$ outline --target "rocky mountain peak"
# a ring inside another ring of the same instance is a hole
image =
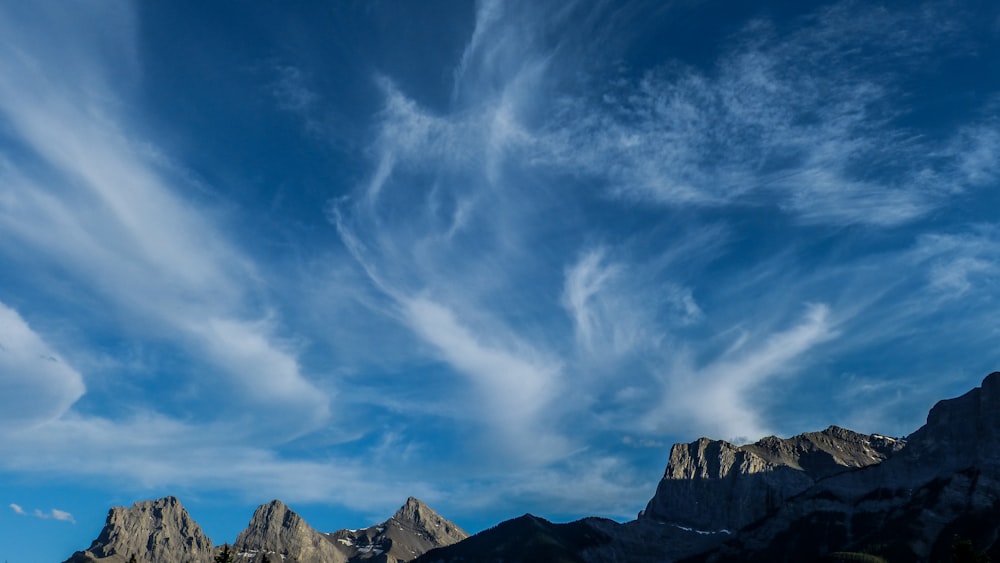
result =
[[[105,561],[112,563],[126,562],[133,554],[138,561],[168,563],[209,562],[212,557],[212,542],[202,531],[199,525],[193,520],[177,498],[171,496],[160,499],[135,503],[130,508],[116,507],[110,509],[104,528],[86,551],[76,553],[67,561],[74,563]]]
[[[469,535],[466,532],[451,522],[444,518],[423,502],[413,497],[409,497],[406,502],[385,524],[387,526],[394,522],[401,524],[404,528],[423,536],[436,546],[447,545],[460,541]]]
[[[737,446],[726,441],[703,438],[687,444],[677,444],[672,447],[667,468],[654,496],[640,516],[702,531],[715,531],[739,529],[775,510],[788,498],[805,490],[820,480],[849,470],[881,463],[903,447],[903,442],[877,435],[866,435],[831,425],[825,430],[797,435],[790,438],[766,437],[752,444]]]
[[[324,536],[312,528],[297,514],[280,501],[274,500],[257,508],[248,525],[237,538],[233,548],[246,559],[254,560],[265,554],[273,554],[283,559],[288,559],[304,563],[342,563],[347,561],[348,557]]]
[[[390,519],[380,524],[359,530],[341,530],[329,535],[330,539],[340,546],[353,550],[352,563],[369,559],[393,563],[412,560],[432,549],[454,544],[468,537],[467,533],[456,525],[444,518],[423,502],[413,497],[409,497]]]

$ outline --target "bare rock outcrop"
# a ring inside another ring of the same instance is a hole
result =
[[[92,562],[125,563],[133,554],[137,561],[155,563],[209,563],[213,558],[212,543],[176,498],[167,497],[161,499],[135,503],[130,508],[116,507],[110,509],[104,528],[87,550],[74,553],[66,563],[88,563]]]
[[[233,548],[244,560],[255,561],[267,554],[270,560],[284,560],[302,563],[346,563],[349,559],[349,553],[341,549],[325,535],[313,529],[298,515],[278,499],[257,508],[246,529],[239,534]]]
[[[1000,556],[1000,397],[1000,371],[987,376],[981,386],[957,398],[940,401],[929,412],[927,423],[908,437],[905,449],[882,463],[831,476],[790,499],[773,514],[743,529],[738,535],[715,551],[691,561],[764,561],[813,559],[835,551],[873,552],[891,561],[930,561],[950,559],[952,543],[956,536],[969,540],[977,551],[985,551],[992,557]]]
[[[725,441],[702,438],[692,443],[673,445],[667,468],[654,496],[640,515],[640,519],[650,519],[702,531],[735,531],[776,510],[789,498],[803,492],[820,480],[852,469],[881,463],[903,446],[901,441],[877,435],[865,435],[834,426],[821,431],[805,433],[786,439],[770,436],[752,444],[737,446]]]
[[[412,560],[431,549],[456,543],[469,536],[462,529],[445,519],[420,500],[411,497],[388,521],[367,528],[354,530],[341,530],[328,534],[320,533],[307,524],[299,515],[277,500],[259,507],[247,527],[236,540],[234,548],[244,561],[252,562],[261,560],[266,553],[271,561],[283,560],[301,563],[357,563],[361,562],[394,563]]]
[[[452,545],[467,538],[468,534],[456,525],[445,519],[420,500],[411,497],[387,522],[361,530],[341,530],[328,535],[332,540],[355,551],[352,562],[370,559],[381,562],[392,563],[412,560],[432,549]]]

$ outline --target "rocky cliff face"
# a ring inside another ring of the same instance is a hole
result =
[[[792,498],[769,517],[752,524],[716,551],[694,560],[738,561],[800,560],[835,551],[873,551],[892,561],[950,560],[951,543],[957,534],[973,542],[975,548],[1000,558],[1000,398],[1000,372],[994,372],[984,380],[982,386],[954,399],[939,402],[931,411],[924,426],[909,436],[906,448],[883,463],[828,477]]]
[[[821,479],[856,468],[879,464],[902,447],[902,442],[877,435],[865,435],[832,426],[820,432],[810,432],[786,439],[767,437],[753,444],[737,446],[724,441],[703,438],[689,444],[678,444],[672,447],[667,468],[655,494],[640,517],[703,531],[735,531],[778,509],[787,499],[804,491]]]
[[[363,530],[341,530],[328,535],[332,540],[354,551],[351,562],[371,559],[393,563],[412,560],[432,549],[454,544],[468,537],[467,533],[457,526],[442,517],[420,500],[410,497],[402,507],[386,522]]]
[[[592,518],[566,524],[554,524],[528,516],[506,522],[451,547],[430,551],[417,561],[435,563],[472,561],[535,561],[688,563],[871,560],[870,553],[892,562],[950,561],[956,535],[969,541],[973,550],[1000,561],[1000,372],[989,375],[980,387],[957,398],[939,402],[929,413],[926,424],[903,441],[876,435],[865,435],[834,427],[785,439],[770,437],[744,447],[709,439],[673,446],[666,471],[653,499],[637,520],[623,524]],[[839,558],[826,559],[835,552],[849,552]]]
[[[433,548],[451,545],[468,537],[466,533],[419,500],[411,497],[389,520],[376,526],[358,530],[342,530],[329,534],[320,533],[307,524],[299,515],[277,500],[258,507],[245,530],[241,532],[232,546],[239,562],[250,563],[261,561],[266,556],[272,562],[303,563],[397,563],[412,560]],[[162,563],[211,563],[217,551],[175,497],[137,503],[128,509],[117,507],[110,510],[105,527],[88,550],[74,553],[66,563],[126,563],[133,554],[139,562]]]
[[[86,551],[76,552],[66,563],[87,563],[92,562],[125,563],[133,554],[139,562],[172,563],[206,563],[212,560],[212,543],[175,497],[168,497],[158,500],[135,503],[130,508],[116,507],[110,510],[103,530]]]
[[[234,545],[234,550],[246,560],[255,561],[263,558],[264,553],[273,561],[280,559],[305,563],[347,563],[350,554],[340,549],[324,535],[313,529],[298,515],[280,501],[275,500],[267,504],[258,507],[245,530],[240,533]]]

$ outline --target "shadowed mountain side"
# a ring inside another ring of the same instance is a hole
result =
[[[926,424],[903,441],[878,435],[864,435],[836,427],[783,439],[772,436],[744,446],[706,439],[673,446],[665,473],[655,494],[637,520],[622,524],[596,517],[558,525],[528,514],[470,536],[412,497],[386,522],[369,528],[320,534],[278,500],[260,507],[235,544],[243,561],[258,562],[266,552],[272,561],[308,563],[395,563],[414,560],[424,563],[466,562],[671,563],[857,560],[900,562],[949,561],[955,544],[1000,560],[1000,371],[986,377],[981,386],[957,398],[940,401],[930,410]],[[171,497],[111,510],[104,530],[87,551],[74,554],[69,563],[124,562],[134,553],[140,561],[175,563],[210,561],[211,543],[175,499]]]
[[[789,500],[773,514],[750,525],[718,551],[693,560],[724,561],[753,561],[796,560],[841,550],[874,552],[891,561],[921,561],[948,560],[955,534],[972,541],[975,549],[1000,559],[1000,371],[986,377],[981,386],[957,398],[938,402],[929,413],[926,424],[909,436],[906,449],[881,464],[829,477]]]
[[[665,475],[647,509],[634,521],[623,524],[594,518],[556,525],[529,515],[500,524],[454,546],[431,551],[418,560],[422,563],[486,561],[528,562],[532,561],[670,563],[856,560],[900,562],[949,561],[955,541],[967,542],[970,550],[1000,558],[1000,373],[991,373],[979,387],[958,398],[938,402],[928,416],[927,423],[904,441],[877,435],[864,435],[836,427],[783,439],[770,437],[744,447],[707,439],[673,446]]]
[[[865,435],[834,426],[819,432],[811,432],[784,439],[771,436],[749,445],[737,446],[724,441],[703,438],[689,444],[677,444],[672,447],[667,468],[654,496],[640,515],[640,519],[646,518],[706,531],[734,531],[776,510],[789,498],[813,486],[818,480],[861,467],[879,464],[902,448],[903,442],[878,435]]]
[[[415,563],[504,562],[536,563],[549,562],[571,563],[590,562],[626,563],[636,561],[671,561],[679,555],[688,555],[705,551],[726,539],[726,534],[707,534],[651,521],[634,521],[623,524],[601,518],[588,518],[564,524],[557,524],[529,514],[503,522],[453,546],[433,550],[418,558]]]

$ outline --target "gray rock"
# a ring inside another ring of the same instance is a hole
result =
[[[819,480],[856,468],[879,464],[901,448],[903,442],[877,435],[865,435],[834,426],[819,432],[809,432],[786,439],[771,436],[752,444],[737,446],[724,441],[703,438],[689,444],[678,444],[672,447],[666,471],[646,509],[640,515],[640,519],[650,519],[702,531],[735,531],[775,511],[789,498],[806,490]]]
[[[450,545],[469,536],[459,527],[442,517],[420,500],[411,497],[388,521],[364,529],[339,531],[328,534],[320,533],[308,525],[301,517],[277,500],[258,508],[246,529],[237,538],[234,548],[244,561],[252,562],[261,560],[266,553],[271,561],[281,560],[302,563],[356,563],[364,561],[375,563],[394,563],[412,560],[433,548]]]
[[[411,497],[387,522],[361,530],[340,530],[329,535],[330,539],[353,550],[352,562],[371,560],[390,563],[413,560],[432,549],[454,544],[467,538],[468,534],[453,523],[445,519],[420,500]]]
[[[125,563],[133,554],[139,562],[164,563],[209,563],[213,556],[212,543],[175,497],[167,497],[162,499],[135,503],[130,508],[116,507],[110,509],[104,528],[86,551],[76,552],[66,563],[85,563],[90,562]]]
[[[340,548],[325,535],[318,532],[311,527],[298,515],[279,500],[274,500],[269,503],[258,507],[246,528],[238,536],[233,549],[246,561],[256,561],[263,558],[264,553],[273,561],[283,560],[304,563],[345,563],[349,560],[350,552]]]
[[[1000,552],[1000,395],[1000,372],[993,372],[978,387],[957,398],[941,401],[930,411],[926,424],[908,437],[905,449],[882,463],[827,477],[784,503],[774,514],[743,529],[733,541],[697,560],[722,561],[760,561],[812,559],[834,551],[873,551],[892,561],[949,560],[951,544],[956,534],[973,541],[977,549],[996,557]]]
[[[391,518],[382,524],[359,530],[342,530],[329,534],[320,533],[307,524],[303,519],[278,499],[258,507],[245,530],[240,533],[232,548],[239,561],[249,563],[261,561],[265,555],[274,563],[395,563],[412,560],[431,549],[451,545],[468,537],[467,533],[419,500],[411,497]],[[110,510],[105,527],[87,550],[74,553],[65,563],[126,563],[133,554],[138,561],[154,563],[211,563],[218,551],[175,497],[136,503],[130,508],[117,507]]]

